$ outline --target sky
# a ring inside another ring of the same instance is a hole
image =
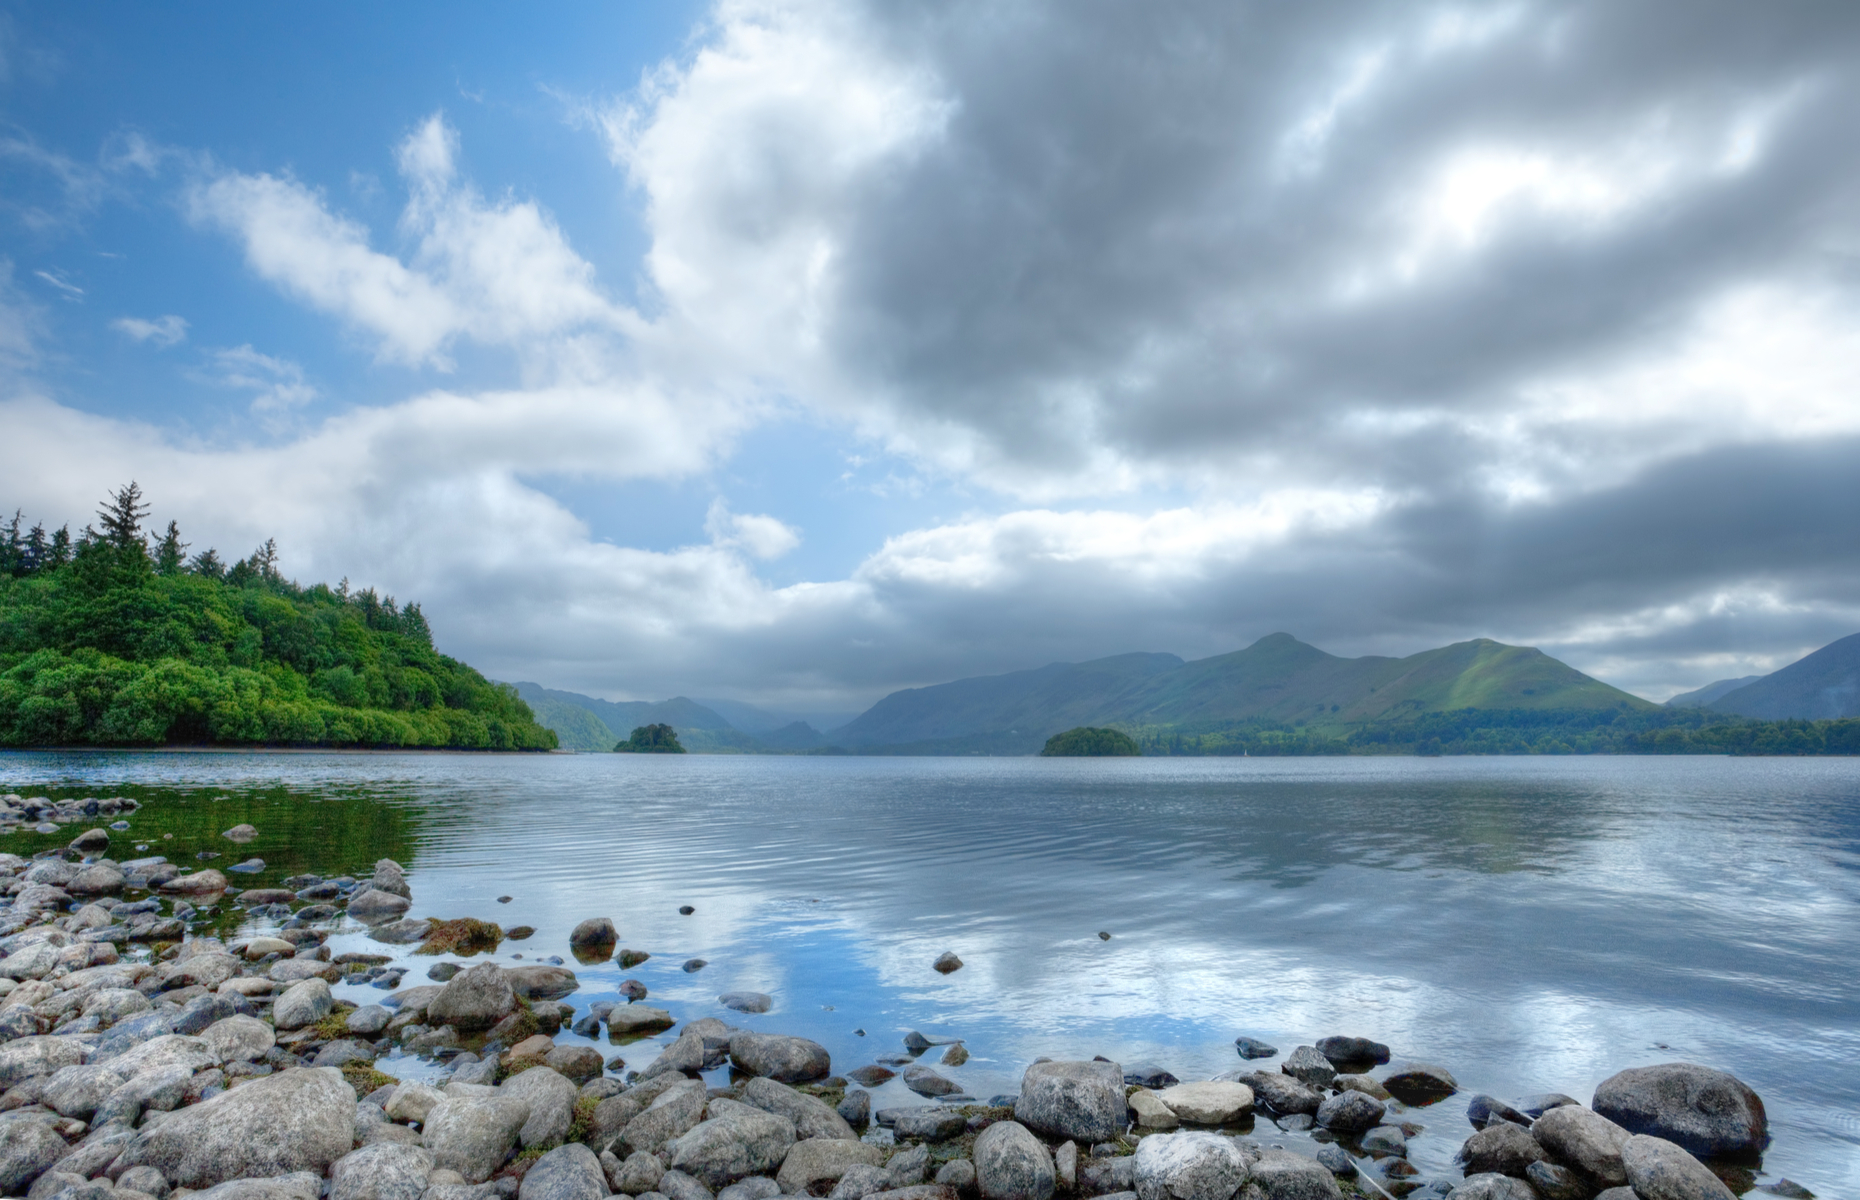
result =
[[[530,9],[453,2],[300,6],[0,3],[0,507],[81,528],[106,493],[132,478],[189,542],[233,557],[274,536],[291,577],[369,585],[424,606],[440,647],[492,675],[623,700],[712,695],[795,709],[858,709],[897,688],[1139,650],[1217,655],[1282,629],[1336,654],[1402,654],[1480,636],[1533,646],[1649,699],[1782,665],[1860,626],[1860,5],[1693,0],[1462,4],[1391,3],[563,3]]]

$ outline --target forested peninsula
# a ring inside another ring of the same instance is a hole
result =
[[[437,652],[420,606],[340,584],[303,587],[279,573],[274,542],[229,565],[211,548],[190,556],[174,521],[156,538],[143,533],[149,510],[134,482],[116,492],[98,512],[98,525],[78,532],[24,526],[21,514],[0,525],[0,746],[261,745],[319,747],[550,750],[558,741],[508,685],[493,683],[465,664]]]

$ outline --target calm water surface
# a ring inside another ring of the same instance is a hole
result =
[[[567,955],[566,934],[584,916],[611,915],[625,945],[654,955],[631,973],[681,1020],[704,1015],[823,1041],[841,1071],[899,1051],[906,1030],[964,1037],[971,1060],[945,1072],[978,1097],[1016,1089],[1023,1065],[1039,1054],[1161,1064],[1186,1080],[1238,1068],[1231,1039],[1244,1033],[1289,1050],[1331,1033],[1369,1036],[1455,1073],[1463,1095],[1404,1117],[1428,1126],[1410,1152],[1424,1179],[1452,1175],[1467,1095],[1565,1091],[1587,1102],[1595,1083],[1626,1066],[1684,1059],[1729,1069],[1764,1096],[1775,1134],[1759,1183],[1787,1176],[1827,1197],[1860,1195],[1860,761],[1693,758],[1234,760],[1109,760],[108,753],[0,755],[0,789],[54,794],[134,794],[151,800],[131,832],[184,864],[238,819],[260,827],[261,886],[298,870],[351,871],[391,853],[409,867],[417,915],[484,917],[540,931],[497,957]],[[572,963],[584,984],[569,1004],[615,998],[621,971]],[[728,1014],[715,1001],[728,990],[768,991],[777,1001],[768,1015]],[[894,1081],[875,1091],[876,1105],[923,1103]],[[65,840],[20,833],[0,847],[24,853]],[[658,1042],[619,1048],[631,1067],[650,1062]],[[929,967],[947,949],[967,965],[946,978]],[[332,947],[379,949],[351,928]],[[1310,1148],[1262,1122],[1255,1136]],[[381,993],[342,988],[360,1003]]]

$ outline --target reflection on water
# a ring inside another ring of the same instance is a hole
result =
[[[174,831],[182,862],[239,819],[259,826],[267,880],[300,870],[351,871],[387,854],[409,865],[418,913],[536,925],[538,936],[499,953],[568,957],[566,934],[583,916],[612,916],[626,945],[654,955],[635,970],[579,966],[581,1009],[635,977],[680,1018],[709,1015],[820,1039],[843,1070],[898,1051],[907,1029],[965,1037],[970,1062],[944,1070],[977,1096],[1015,1089],[1023,1064],[1041,1054],[1159,1063],[1185,1079],[1234,1069],[1238,1033],[1290,1048],[1329,1033],[1363,1034],[1451,1068],[1468,1091],[1589,1093],[1602,1078],[1629,1065],[1689,1058],[1733,1071],[1764,1095],[1777,1135],[1766,1165],[1828,1196],[1860,1190],[1859,1004],[1853,982],[1860,929],[1860,763],[1839,760],[1593,759],[1124,760],[99,754],[0,756],[0,787],[157,797],[133,832]],[[1426,1177],[1445,1173],[1464,1133],[1463,1098],[1410,1115],[1430,1129],[1411,1152]],[[777,997],[769,1015],[724,1014],[716,995],[741,988]],[[895,1080],[874,1094],[879,1105],[918,1102]],[[946,948],[968,965],[945,978],[928,966]],[[658,1042],[618,1051],[643,1066]],[[692,956],[711,963],[693,975],[678,968]],[[349,934],[335,948],[373,946]]]

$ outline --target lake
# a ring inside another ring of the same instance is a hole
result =
[[[475,916],[539,930],[495,957],[568,955],[567,932],[585,916],[611,916],[625,946],[653,955],[634,970],[576,964],[580,1010],[635,977],[680,1020],[706,1015],[822,1041],[841,1072],[901,1052],[906,1031],[963,1038],[969,1062],[941,1070],[978,1097],[1013,1091],[1031,1059],[1104,1056],[1200,1079],[1241,1067],[1232,1039],[1258,1037],[1285,1052],[1329,1034],[1363,1035],[1454,1072],[1463,1093],[1403,1117],[1427,1127],[1409,1153],[1424,1180],[1453,1176],[1467,1096],[1566,1092],[1586,1102],[1598,1081],[1627,1066],[1685,1059],[1731,1071],[1764,1097],[1775,1136],[1758,1183],[1786,1176],[1825,1197],[1860,1195],[1860,766],[1855,760],[1675,758],[1098,759],[164,753],[11,753],[0,755],[0,790],[53,796],[130,794],[149,802],[122,836],[191,867],[198,851],[265,857],[268,870],[235,882],[262,887],[302,870],[336,874],[391,855],[408,867],[416,916]],[[716,996],[732,989],[771,993],[773,1011],[752,1017],[720,1009]],[[70,840],[15,832],[0,848],[26,854]],[[895,1080],[874,1090],[874,1107],[923,1103]],[[643,1067],[661,1042],[602,1048]],[[382,949],[353,927],[331,939],[333,949]],[[242,849],[216,835],[244,820],[261,836]],[[1253,1136],[1312,1149],[1262,1119]],[[945,977],[929,964],[948,949],[966,965]],[[381,1066],[403,1076],[430,1068],[399,1058]],[[365,1004],[382,993],[356,985],[338,993]],[[432,959],[410,958],[416,984]]]

